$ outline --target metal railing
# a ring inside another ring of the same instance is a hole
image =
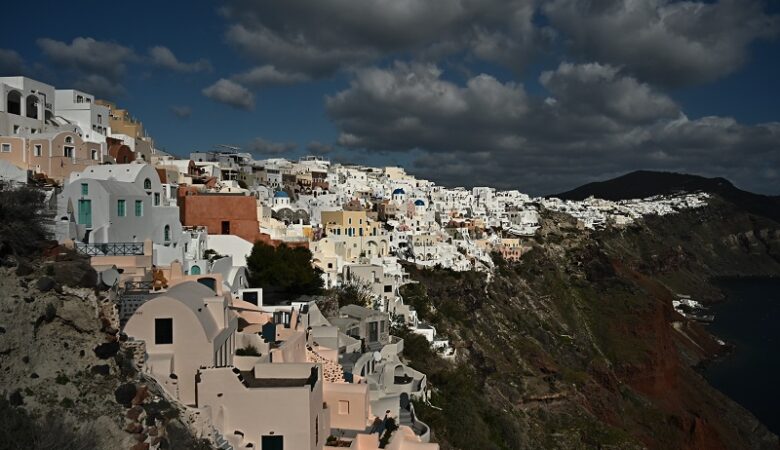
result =
[[[115,243],[98,243],[94,244],[80,243],[76,243],[76,249],[79,253],[91,256],[127,256],[144,255],[144,242],[117,242]]]

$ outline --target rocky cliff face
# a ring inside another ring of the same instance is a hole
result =
[[[404,289],[411,303],[418,305],[419,312],[459,346],[459,358],[452,364],[432,357],[416,337],[407,335],[406,353],[414,365],[427,373],[434,388],[433,407],[418,406],[419,416],[431,425],[443,449],[641,448],[664,449],[780,449],[778,439],[737,404],[709,386],[692,366],[722,350],[702,325],[687,320],[673,310],[671,302],[675,293],[691,294],[703,301],[718,301],[720,294],[710,281],[717,276],[780,276],[780,223],[741,211],[737,206],[715,199],[710,207],[673,216],[652,217],[628,229],[589,233],[578,231],[567,216],[546,214],[540,236],[533,241],[534,249],[517,265],[500,265],[490,283],[477,274],[458,274],[441,271],[413,271],[413,278],[421,283]],[[426,301],[434,307],[426,312]]]
[[[0,260],[0,378],[0,449],[121,449],[176,448],[211,448],[190,436],[169,403],[154,394],[135,371],[132,355],[125,348],[110,320],[112,303],[108,299],[108,293],[95,291],[96,274],[87,261],[60,248],[51,248],[48,257],[37,257],[31,261],[8,257]]]

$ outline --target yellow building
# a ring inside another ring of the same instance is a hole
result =
[[[145,137],[143,125],[141,122],[131,116],[127,110],[118,108],[115,104],[104,100],[96,100],[96,104],[105,106],[109,108],[109,120],[111,129],[114,134],[123,134],[131,137],[135,139],[140,139]]]
[[[321,223],[327,234],[333,236],[346,236],[350,237],[367,236],[375,236],[379,235],[378,223],[369,219],[365,211],[347,211],[341,210],[339,211],[325,211],[321,212]]]

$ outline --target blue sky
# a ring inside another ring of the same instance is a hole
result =
[[[448,185],[491,185],[520,188],[533,193],[549,193],[637,169],[675,170],[730,178],[743,188],[780,195],[780,85],[780,3],[748,0],[692,1],[608,1],[598,8],[585,1],[478,0],[324,0],[320,2],[231,0],[222,2],[137,2],[109,7],[97,2],[5,5],[5,17],[18,17],[0,29],[0,75],[26,74],[63,88],[77,86],[117,102],[141,119],[160,147],[181,155],[221,143],[239,145],[262,156],[296,156],[307,153],[307,144],[317,141],[316,150],[336,160],[383,164],[403,164],[408,170]],[[253,105],[235,103],[235,88],[254,95]],[[174,60],[155,60],[150,50],[162,46]],[[190,111],[189,117],[178,117],[172,107]],[[251,69],[260,69],[261,78],[246,75]]]

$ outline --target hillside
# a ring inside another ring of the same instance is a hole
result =
[[[410,269],[417,284],[406,287],[403,292],[421,315],[457,345],[460,357],[452,363],[433,357],[418,337],[406,335],[405,352],[414,366],[428,373],[434,392],[431,407],[419,406],[420,415],[431,425],[443,449],[663,449],[778,449],[779,441],[747,411],[708,385],[693,366],[722,350],[702,325],[684,319],[671,308],[673,293],[688,293],[705,302],[719,301],[721,294],[710,282],[713,277],[728,275],[780,275],[780,223],[739,211],[731,203],[717,200],[710,206],[668,217],[649,217],[629,229],[583,234],[567,216],[546,213],[540,235],[530,241],[534,248],[518,265],[502,265],[489,283],[479,274]]]
[[[590,196],[614,201],[627,199],[644,198],[657,195],[666,195],[684,192],[706,192],[717,195],[724,199],[741,206],[745,211],[771,218],[780,222],[780,197],[755,194],[739,189],[726,179],[722,178],[709,178],[693,175],[666,172],[644,171],[635,171],[619,177],[605,181],[589,183],[569,191],[550,196],[571,200],[582,200]]]

